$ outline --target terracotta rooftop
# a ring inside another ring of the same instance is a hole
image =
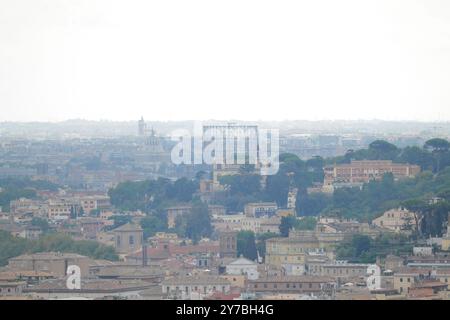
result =
[[[81,290],[77,290],[76,292],[90,292],[111,293],[116,292],[135,291],[139,291],[147,289],[155,285],[148,282],[137,280],[87,280],[81,282]],[[24,289],[24,292],[58,292],[62,293],[67,292],[74,292],[74,290],[71,290],[66,287],[66,280],[53,280],[51,281],[46,281],[32,287]]]
[[[305,282],[319,283],[326,282],[334,282],[336,281],[332,278],[328,277],[316,276],[277,276],[273,277],[263,277],[256,280],[252,280],[250,281],[254,283],[257,282],[261,283],[270,282],[284,283]]]
[[[138,231],[139,232],[143,231],[143,230],[139,225],[131,223],[127,223],[123,225],[118,227],[119,228],[114,229],[113,232],[134,232]]]
[[[71,258],[87,258],[86,256],[78,255],[80,254],[70,253],[48,252],[44,252],[42,253],[26,254],[15,257],[10,259],[11,260],[57,260]]]
[[[212,242],[210,243],[202,243],[195,245],[189,245],[183,246],[170,243],[167,245],[167,249],[161,247],[147,247],[147,255],[150,259],[152,258],[168,258],[175,255],[186,255],[198,253],[217,253],[220,251],[219,242]],[[138,258],[142,258],[142,249],[136,253],[130,255],[127,257]]]
[[[192,277],[176,277],[165,280],[162,283],[163,286],[168,285],[230,285],[230,282],[222,278],[214,276],[205,276],[195,277],[190,276]]]

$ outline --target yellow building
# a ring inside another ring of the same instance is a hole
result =
[[[447,270],[426,270],[410,269],[406,268],[395,274],[394,275],[394,289],[398,291],[401,294],[407,294],[411,288],[424,279],[430,275],[432,279],[440,282],[449,286],[450,282],[450,272]]]
[[[449,251],[450,249],[450,212],[448,215],[447,226],[447,230],[446,234],[442,239],[442,244],[441,246],[443,251]]]
[[[266,264],[277,266],[281,266],[287,264],[304,264],[306,255],[309,252],[320,250],[320,243],[316,236],[305,235],[307,236],[297,236],[285,238],[274,238],[266,240]]]
[[[447,236],[442,239],[442,250],[447,251],[449,251],[450,249],[450,237]]]
[[[296,215],[295,210],[296,209],[279,209],[276,211],[276,215],[279,217],[285,217],[294,216]]]

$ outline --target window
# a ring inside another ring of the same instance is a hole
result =
[[[403,282],[403,278],[400,278],[400,282]]]
[[[129,243],[130,245],[134,245],[134,237],[135,236],[131,235],[129,237]]]

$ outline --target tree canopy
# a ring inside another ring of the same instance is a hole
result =
[[[27,253],[50,252],[76,253],[90,257],[95,259],[118,260],[118,257],[113,247],[107,246],[94,241],[83,240],[77,241],[73,240],[70,236],[55,233],[42,236],[37,240],[30,240],[14,237],[8,232],[0,230],[0,266],[6,265],[9,259]]]

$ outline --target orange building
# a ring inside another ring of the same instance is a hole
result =
[[[324,186],[331,186],[336,183],[350,183],[348,184],[366,183],[372,180],[379,180],[387,173],[392,173],[395,179],[407,178],[416,176],[421,170],[419,166],[415,165],[395,163],[389,160],[365,160],[361,161],[353,161],[349,164],[343,164],[325,167],[324,170],[325,175],[324,182]]]

